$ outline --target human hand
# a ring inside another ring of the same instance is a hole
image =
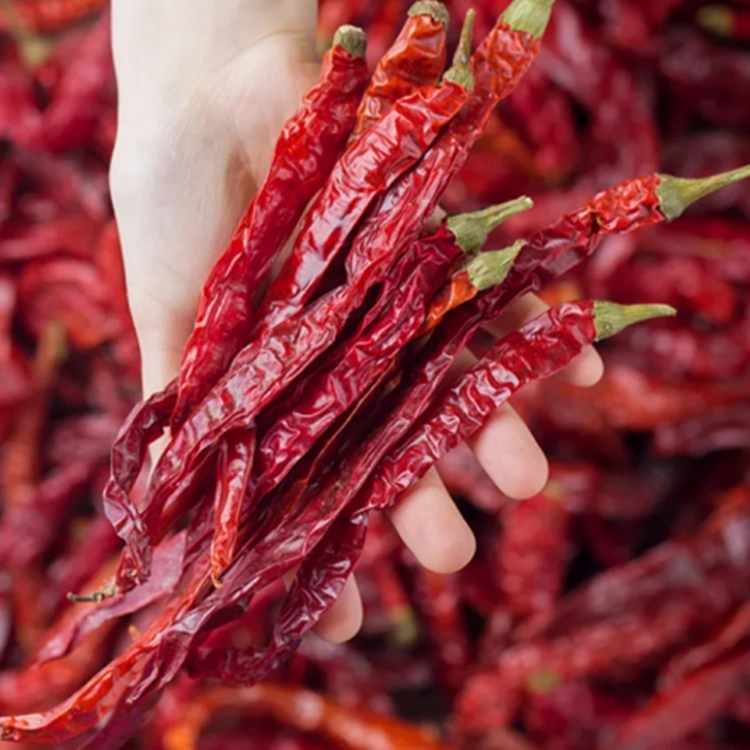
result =
[[[285,120],[294,112],[302,95],[317,80],[319,65],[315,55],[316,3],[311,0],[223,0],[218,4],[195,0],[113,0],[113,40],[120,99],[118,136],[111,172],[112,195],[122,238],[130,304],[141,348],[144,393],[156,392],[177,375],[183,348],[194,322],[199,291],[267,170],[275,141]],[[401,537],[425,567],[444,574],[462,568],[474,554],[475,541],[444,485],[438,468],[402,499],[390,516]],[[474,458],[501,490],[519,499],[535,494],[546,482],[546,459],[523,423],[508,407],[497,413],[470,445]],[[332,641],[346,640],[355,634],[362,621],[362,606],[355,580],[351,580],[337,603],[319,625],[318,632]],[[541,308],[538,299],[527,296],[493,327],[494,335],[509,330]],[[590,351],[568,370],[569,378],[581,385],[593,383],[601,373],[601,361]],[[467,351],[460,366],[465,366],[472,357]]]

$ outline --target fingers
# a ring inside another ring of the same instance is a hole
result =
[[[437,471],[433,467],[423,480],[403,496],[399,503],[390,513],[391,521],[402,540],[423,566],[436,573],[449,574],[461,569],[473,558],[476,548],[476,541],[471,530],[451,498]]]
[[[547,311],[549,307],[536,295],[528,294],[518,300],[502,315],[495,321],[484,327],[496,337],[501,337],[519,328],[527,322]],[[581,387],[589,387],[595,385],[602,377],[604,370],[604,366],[600,356],[593,347],[589,346],[566,368],[558,375],[572,384]]]
[[[451,495],[465,498],[481,509],[491,513],[497,512],[507,502],[507,498],[497,487],[479,463],[467,444],[464,442],[437,463],[437,470]]]
[[[353,575],[348,580],[339,598],[321,619],[315,629],[316,634],[332,643],[343,643],[354,637],[361,627],[363,619],[363,607],[358,585]]]
[[[492,415],[484,426],[468,443],[472,449],[479,463],[499,489],[509,497],[520,500],[532,497],[539,493],[547,483],[549,469],[546,457],[526,425],[510,406],[506,405]]]

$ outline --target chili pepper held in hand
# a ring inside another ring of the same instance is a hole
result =
[[[256,333],[265,331],[299,310],[311,297],[328,267],[344,249],[357,223],[398,178],[418,162],[446,124],[454,118],[465,104],[472,82],[470,74],[458,64],[445,74],[442,84],[420,89],[396,103],[375,128],[368,131],[348,149],[334,170],[325,188],[307,214],[292,252],[265,297],[258,314],[260,327]]]
[[[323,430],[365,390],[367,386],[389,363],[393,355],[414,337],[424,332],[423,323],[431,292],[440,284],[457,257],[480,249],[492,229],[509,215],[527,205],[523,200],[469,215],[455,217],[445,222],[434,236],[419,241],[407,254],[386,284],[379,300],[365,318],[365,324],[371,320],[370,326],[343,346],[340,354],[331,355],[336,366],[304,385],[304,393],[301,401],[278,418],[266,434],[259,449],[258,484],[256,491],[261,494],[272,489],[310,447]],[[513,259],[506,253],[497,269],[495,283],[499,283],[507,272]]]
[[[546,313],[496,344],[480,362],[429,409],[421,420],[381,464],[364,491],[364,507],[369,510],[389,507],[397,496],[408,489],[425,474],[432,464],[470,436],[515,392],[530,381],[550,376],[566,366],[587,345],[616,334],[633,323],[675,313],[673,309],[665,306],[642,305],[623,307],[608,302],[585,302],[567,303]]]
[[[184,349],[181,365],[179,402],[172,420],[173,426],[179,426],[225,371],[232,359],[247,342],[253,318],[252,295],[264,282],[274,260],[294,230],[309,202],[324,184],[354,126],[359,99],[366,82],[367,70],[363,59],[366,41],[363,31],[351,27],[343,27],[337,33],[332,50],[327,53],[319,83],[305,96],[298,111],[285,125],[277,142],[268,175],[240,222],[228,248],[214,267],[202,291],[194,330]]]
[[[386,241],[363,248],[353,264],[347,259],[348,283],[337,288],[310,307],[270,328],[268,316],[258,337],[236,357],[227,373],[219,382],[213,392],[177,433],[157,465],[146,502],[145,533],[136,533],[127,548],[118,580],[119,586],[131,586],[133,581],[147,575],[150,538],[155,532],[166,500],[204,451],[230,430],[249,428],[257,413],[287,387],[318,354],[331,345],[351,314],[363,301],[369,288],[383,279],[396,260],[400,244]],[[438,97],[429,111],[417,108],[412,112],[424,126],[424,133],[428,141],[438,135],[434,129],[438,121],[452,118],[466,99],[465,85],[471,84],[471,73],[460,63],[447,73],[443,86],[432,89]],[[232,391],[239,386],[245,393],[240,402],[234,403],[219,397],[219,393]],[[297,263],[307,255],[293,253],[288,269],[292,276],[306,267]],[[368,132],[350,151],[366,146],[372,133],[381,133],[382,124],[377,130]],[[384,122],[393,114],[398,121],[410,110],[396,107]],[[290,309],[286,302],[275,309],[286,316]],[[359,202],[362,209],[366,207],[368,190]],[[417,155],[412,147],[405,150],[411,159]],[[283,272],[278,289],[287,287]],[[393,150],[404,146],[393,141]],[[293,285],[304,297],[306,292]],[[217,410],[217,399],[224,403]],[[306,276],[306,282],[312,282],[312,277]],[[324,224],[331,220],[327,214]],[[453,76],[460,82],[452,83]],[[299,303],[300,296],[293,292]]]
[[[409,18],[395,41],[379,62],[373,73],[372,79],[360,103],[357,122],[353,134],[356,138],[373,126],[389,111],[398,100],[410,95],[419,88],[437,83],[444,70],[446,59],[447,28],[450,20],[446,6],[435,0],[421,0],[410,7]]]

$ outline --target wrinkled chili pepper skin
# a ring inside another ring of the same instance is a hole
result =
[[[372,319],[370,326],[343,347],[341,353],[332,355],[333,361],[340,360],[332,369],[306,385],[301,401],[276,421],[264,437],[259,449],[257,473],[259,477],[256,492],[263,493],[273,489],[299,458],[307,452],[320,434],[367,389],[368,385],[388,366],[392,358],[417,332],[422,323],[430,295],[442,282],[454,261],[462,251],[451,234],[441,229],[436,237],[422,240],[405,256],[381,294],[382,303],[369,312],[364,323]],[[387,304],[380,318],[375,316]]]
[[[446,80],[442,85],[417,90],[410,96],[397,102],[373,130],[367,132],[349,148],[335,168],[325,188],[307,213],[292,253],[266,295],[258,314],[261,332],[267,330],[300,309],[310,298],[328,267],[343,248],[356,224],[375,200],[385,193],[396,180],[422,158],[426,150],[438,136],[442,128],[456,116],[467,100],[467,91],[461,86]]]
[[[531,499],[510,505],[502,514],[502,540],[498,547],[498,561],[499,583],[508,607],[516,617],[523,619],[534,616],[543,616],[551,612],[562,591],[567,563],[567,551],[569,527],[569,513],[565,506],[561,488],[552,480],[541,494]]]
[[[179,402],[172,421],[177,427],[207,393],[245,343],[253,320],[252,296],[264,281],[274,260],[296,226],[309,202],[320,189],[331,172],[354,126],[357,106],[366,81],[367,69],[363,59],[353,55],[336,45],[326,56],[319,84],[306,95],[298,111],[285,125],[277,142],[267,177],[238,226],[228,248],[214,267],[202,291],[194,330],[185,347],[181,365]]]
[[[746,645],[732,651],[723,658],[705,666],[685,678],[666,692],[653,698],[650,702],[632,715],[620,726],[613,741],[606,746],[612,750],[626,750],[643,747],[666,747],[706,725],[727,709],[732,699],[742,691],[750,674],[750,648]]]
[[[370,509],[388,507],[398,495],[406,490],[422,477],[433,463],[469,437],[518,389],[532,380],[549,376],[563,368],[587,345],[594,341],[596,334],[593,318],[593,307],[587,302],[565,304],[536,319],[516,333],[501,340],[472,370],[429,409],[420,421],[381,465],[366,490],[366,507]]]
[[[376,124],[392,107],[399,100],[410,95],[419,88],[437,83],[445,68],[447,47],[446,24],[429,14],[418,14],[409,18],[397,38],[375,68],[371,81],[360,103],[353,135],[357,137]]]

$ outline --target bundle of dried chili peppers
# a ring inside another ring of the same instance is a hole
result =
[[[131,410],[140,365],[125,298],[120,252],[106,192],[106,171],[116,129],[107,15],[50,45],[18,29],[56,30],[94,12],[101,2],[2,3],[12,30],[0,47],[0,376],[0,656],[0,739],[67,748],[362,748],[571,748],[740,748],[750,731],[750,415],[747,210],[747,103],[727,88],[727,76],[747,75],[748,52],[716,40],[742,36],[743,11],[685,4],[553,0],[321,2],[321,37],[327,45],[321,76],[279,138],[269,173],[205,285],[178,379]],[[388,508],[438,460],[479,540],[478,555],[465,572],[443,578],[418,568],[374,511]],[[519,504],[504,497],[460,446],[508,399],[524,414],[552,459],[550,482],[539,496]],[[308,635],[356,567],[366,605],[365,629],[352,644],[334,646]],[[543,293],[552,310],[486,348],[480,330],[529,290]],[[588,344],[604,339],[607,374],[593,392],[578,392],[551,378]],[[467,343],[483,352],[477,366],[455,380],[450,367]],[[152,470],[147,464],[148,446],[166,432],[171,441]],[[277,278],[270,280],[273,263],[291,236],[297,239]],[[436,230],[427,222],[441,205],[451,213]],[[288,592],[280,578],[297,570]],[[271,281],[259,304],[252,293]]]

